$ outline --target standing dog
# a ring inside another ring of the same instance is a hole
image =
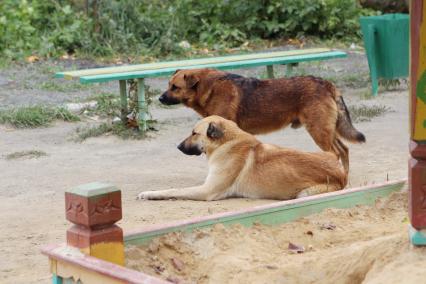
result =
[[[342,142],[341,138],[357,143],[365,142],[365,136],[353,127],[348,110],[341,95],[332,83],[319,78],[309,76],[264,80],[260,80],[253,78],[245,78],[241,76],[211,69],[196,69],[192,70],[177,70],[170,80],[168,90],[159,97],[160,102],[167,105],[182,103],[198,112],[202,116],[218,115],[237,123],[240,128],[252,134],[266,133],[283,128],[291,124],[291,128],[298,128],[303,124],[321,150],[334,152],[341,160],[347,173],[349,169],[349,152],[347,146]]]
[[[240,129],[235,122],[216,116],[210,116],[197,123],[190,136],[177,147],[184,153],[190,155],[199,155],[203,153],[207,155],[209,166],[208,175],[203,185],[188,188],[141,192],[138,196],[139,199],[171,199],[169,198],[200,200],[218,200],[233,196],[238,197],[275,199],[283,200],[343,189],[347,182],[347,175],[335,155],[327,152],[313,153],[308,153],[261,143],[252,135]]]

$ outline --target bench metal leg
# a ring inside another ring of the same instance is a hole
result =
[[[286,77],[288,77],[292,76],[293,72],[293,64],[287,64],[286,67]]]
[[[267,67],[267,72],[268,78],[273,79],[274,77],[274,72],[273,65],[269,65],[265,66]]]
[[[123,123],[126,123],[127,121],[128,109],[127,97],[126,86],[126,81],[124,80],[120,80],[119,82],[120,92],[121,110],[121,119]]]
[[[145,132],[147,129],[147,115],[148,107],[146,103],[144,79],[142,78],[137,80],[138,86],[138,122],[139,128],[140,130]]]

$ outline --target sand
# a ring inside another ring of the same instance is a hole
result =
[[[374,206],[359,206],[349,209],[328,209],[320,213],[286,224],[275,226],[256,224],[250,229],[237,224],[229,227],[218,224],[211,228],[198,230],[192,233],[171,233],[155,239],[148,244],[140,247],[133,246],[126,249],[127,267],[148,273],[177,283],[422,283],[426,277],[426,269],[416,270],[416,266],[422,265],[426,259],[426,248],[410,248],[407,238],[407,191],[392,194],[389,198],[378,200]],[[289,249],[289,242],[304,250],[301,254]]]

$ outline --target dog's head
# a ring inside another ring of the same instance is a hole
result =
[[[181,103],[190,104],[197,92],[197,88],[200,80],[197,70],[176,70],[176,71],[169,81],[169,86],[167,91],[160,96],[159,101],[163,104],[168,105],[172,105]]]
[[[210,153],[224,142],[225,136],[225,129],[227,120],[218,116],[210,116],[201,120],[194,128],[190,136],[183,141],[178,147],[179,150],[188,155],[200,155],[203,153]]]

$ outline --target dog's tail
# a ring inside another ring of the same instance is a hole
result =
[[[337,133],[343,138],[351,142],[356,143],[364,143],[366,140],[364,134],[359,131],[353,126],[348,109],[342,97],[337,89],[335,89],[336,94],[335,98],[338,110],[337,125]]]

